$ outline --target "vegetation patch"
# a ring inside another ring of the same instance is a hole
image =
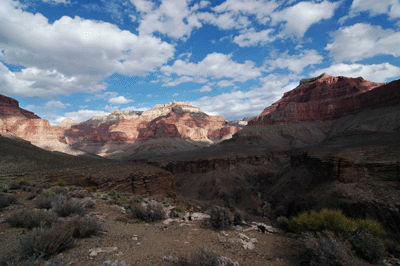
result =
[[[104,230],[102,224],[94,218],[88,217],[81,217],[77,216],[66,222],[65,226],[67,227],[65,228],[70,228],[72,231],[73,237],[78,238],[86,238],[91,236],[95,236],[101,234]]]
[[[239,266],[239,262],[235,262],[228,258],[223,257],[216,254],[203,248],[202,248],[194,252],[188,257],[182,257],[178,258],[166,257],[162,258],[167,262],[169,266]]]
[[[77,215],[82,216],[85,214],[85,210],[84,205],[80,200],[72,198],[69,198],[65,196],[61,195],[58,195],[54,200],[52,204],[52,206],[54,210],[60,217],[67,217],[73,214]]]
[[[164,219],[166,215],[162,205],[158,204],[148,204],[144,206],[140,203],[135,203],[131,205],[130,210],[130,214],[131,218],[139,220],[148,222],[152,222],[159,221]]]
[[[17,201],[17,197],[15,195],[4,193],[0,193],[0,211],[1,211],[5,208],[14,203]]]
[[[213,206],[207,211],[210,216],[210,223],[213,227],[217,229],[222,228],[228,228],[232,226],[234,221],[234,217],[232,213],[227,209],[222,207],[217,206]]]
[[[33,210],[21,209],[23,210],[14,211],[4,219],[12,227],[21,228],[25,228],[30,229],[41,226],[51,226],[51,224],[57,220],[57,216],[53,212],[40,210]]]
[[[21,237],[19,241],[19,250],[21,258],[27,259],[34,258],[40,258],[47,259],[52,256],[70,248],[74,247],[75,242],[72,236],[72,230],[67,229],[63,226],[57,225],[52,227],[45,227],[43,226],[35,228],[31,231]]]

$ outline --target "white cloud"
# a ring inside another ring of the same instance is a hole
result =
[[[68,112],[64,114],[64,117],[70,118],[76,121],[86,121],[93,117],[94,116],[102,117],[103,116],[107,116],[111,113],[107,112],[98,110],[81,110],[73,112]]]
[[[59,3],[64,4],[69,4],[71,3],[70,0],[43,0],[41,1],[53,4],[61,4]]]
[[[249,19],[245,16],[232,13],[231,12],[219,14],[206,12],[202,12],[204,13],[200,13],[196,14],[196,18],[207,23],[214,25],[223,30],[236,29],[240,29],[248,27],[251,23]]]
[[[333,76],[359,77],[363,77],[364,79],[369,80],[375,82],[385,82],[389,79],[398,78],[400,77],[400,67],[394,66],[388,63],[367,65],[357,64],[345,64],[341,63],[333,65],[328,68],[322,69],[316,71],[311,75],[317,76],[325,72]]]
[[[42,73],[32,76],[33,81],[27,83],[15,76],[16,81],[20,84],[20,91],[29,89],[24,84],[28,86],[36,82],[35,77],[40,77],[54,71],[68,80],[77,82],[75,86],[65,86],[62,94],[67,94],[78,91],[90,92],[105,89],[101,81],[109,75],[116,72],[126,75],[144,75],[155,70],[167,62],[174,55],[175,47],[152,36],[138,36],[128,31],[121,30],[116,26],[106,22],[83,19],[77,16],[73,18],[64,16],[50,24],[47,18],[39,13],[33,14],[15,7],[15,2],[8,0],[3,0],[0,12],[0,46],[3,51],[0,55],[0,60],[8,64],[21,65]],[[60,94],[56,87],[54,92],[47,81],[42,87],[33,87],[38,90],[47,91],[48,96]],[[35,95],[41,97],[38,92],[29,94],[29,96]]]
[[[246,81],[261,76],[261,72],[259,68],[255,67],[255,63],[249,60],[242,64],[236,62],[231,59],[232,55],[228,55],[217,53],[213,53],[208,55],[207,55],[205,59],[197,64],[183,61],[181,60],[176,60],[172,66],[163,66],[161,70],[164,74],[168,76],[172,74],[176,74],[182,76],[202,77],[203,78],[210,77],[218,79],[225,77],[227,78],[231,78],[235,81],[245,82]]]
[[[265,0],[228,0],[217,6],[213,10],[219,13],[226,12],[232,13],[234,14],[255,15],[258,22],[264,24],[270,20],[269,15],[279,6],[275,1]]]
[[[392,55],[396,57],[400,56],[400,33],[390,29],[384,29],[380,26],[374,26],[362,23],[359,23],[348,27],[342,27],[333,34],[333,42],[328,44],[325,49],[330,51],[330,56],[334,57],[335,61],[349,61],[354,62],[366,58],[370,58],[379,54],[385,54]]]
[[[254,46],[259,45],[264,45],[275,40],[275,37],[269,35],[275,30],[271,29],[267,29],[259,32],[255,32],[254,29],[252,29],[234,38],[233,42],[237,43],[240,47]]]
[[[350,17],[358,15],[362,12],[369,12],[371,16],[374,16],[382,14],[388,14],[391,19],[399,18],[400,16],[400,4],[398,0],[378,0],[380,1],[374,0],[354,0],[351,6]]]
[[[340,2],[336,2],[332,3],[328,1],[324,1],[319,3],[307,2],[301,2],[293,6],[287,8],[281,11],[276,12],[271,15],[273,23],[286,22],[284,31],[282,32],[286,35],[292,35],[296,36],[300,38],[304,36],[305,32],[314,24],[324,19],[328,19],[332,17],[337,7],[339,6]]]
[[[267,107],[279,99],[283,94],[285,92],[292,89],[298,85],[298,82],[290,82],[290,78],[288,76],[284,76],[272,74],[260,79],[265,84],[261,87],[248,91],[240,91],[240,90],[228,93],[224,93],[214,97],[210,97],[206,96],[192,102],[191,102],[193,106],[197,106],[208,114],[213,115],[220,115],[229,120],[238,120],[246,117],[250,117],[258,115]]]
[[[217,85],[217,86],[222,87],[226,87],[235,86],[235,83],[231,81],[227,80],[222,80],[218,82]]]
[[[162,0],[159,7],[155,8],[154,4],[149,1],[141,0],[130,0],[135,5],[138,12],[140,12],[141,16],[140,24],[138,29],[140,36],[149,35],[156,31],[174,38],[181,38],[185,36],[189,36],[193,28],[198,28],[202,26],[195,14],[189,9],[187,0],[176,0],[172,1],[168,0]]]
[[[0,93],[10,95],[25,97],[35,97],[44,98],[59,95],[68,95],[77,92],[81,92],[98,93],[106,88],[107,84],[92,78],[91,76],[85,75],[80,75],[68,77],[54,69],[50,70],[45,70],[32,67],[23,69],[19,72],[11,72],[5,65],[0,62]]]
[[[201,88],[195,91],[202,92],[211,92],[212,90],[212,88],[210,86],[206,85]]]
[[[125,98],[124,96],[117,96],[119,97],[114,97],[109,99],[108,101],[109,103],[117,105],[131,103],[129,102],[134,102],[133,100]]]
[[[171,96],[174,97],[179,96],[179,94],[177,93],[175,93]]]
[[[193,81],[193,78],[185,76],[178,78],[172,81],[167,82],[162,85],[163,87],[166,86],[170,87],[172,86],[176,86],[182,83],[190,82]]]
[[[66,106],[60,101],[51,100],[47,102],[44,106],[46,108],[66,108]]]
[[[308,50],[303,53],[299,55],[283,55],[276,59],[272,60],[267,60],[265,64],[269,66],[268,71],[272,71],[277,68],[283,69],[287,67],[289,70],[299,74],[303,71],[304,68],[308,66],[322,63],[323,57],[319,55],[317,51],[313,50]]]

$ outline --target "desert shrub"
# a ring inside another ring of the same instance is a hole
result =
[[[19,258],[13,257],[2,257],[0,260],[0,266],[26,266],[39,265],[35,259],[21,260]]]
[[[11,227],[24,228],[30,229],[41,226],[50,226],[55,220],[56,222],[57,216],[53,212],[37,210],[21,209],[23,210],[14,211],[4,219]]]
[[[289,225],[289,219],[287,217],[283,216],[279,216],[276,221],[279,228],[283,230],[287,230]]]
[[[121,206],[125,204],[126,202],[126,198],[124,197],[117,197],[114,204],[117,204],[115,205]]]
[[[34,200],[32,199],[36,198],[37,194],[36,196],[36,193],[31,193],[24,199],[29,200]]]
[[[116,197],[117,195],[117,191],[115,189],[111,189],[109,193],[110,196],[112,197]]]
[[[11,187],[7,184],[0,183],[0,192],[7,192],[10,188]]]
[[[21,179],[17,184],[19,184],[21,186],[29,186],[32,184],[30,182],[25,179]]]
[[[375,236],[367,229],[364,229],[357,232],[351,237],[350,236],[350,241],[357,255],[371,263],[376,263],[382,260],[384,256],[385,247],[381,239]]]
[[[162,205],[158,204],[148,204],[145,206],[143,206],[139,203],[134,203],[130,208],[130,216],[134,219],[136,219],[149,222],[153,222],[157,221],[162,220],[165,218],[165,213],[163,208]]]
[[[99,235],[102,231],[103,233],[103,227],[101,223],[94,218],[88,217],[81,217],[77,216],[66,222],[65,226],[71,229],[72,231],[73,237],[78,238],[84,238],[92,236]]]
[[[42,195],[38,195],[40,196],[36,197],[34,201],[33,201],[35,208],[42,209],[46,209],[48,210],[52,208],[52,202],[54,201],[54,197],[47,197]]]
[[[354,219],[348,218],[339,210],[322,209],[321,211],[317,212],[316,211],[304,212],[295,217],[292,217],[289,222],[289,228],[297,233],[311,231],[313,232],[326,230],[334,232],[337,236],[342,236],[343,234],[348,235],[356,229],[356,223]]]
[[[299,251],[299,260],[301,265],[317,265],[336,266],[355,265],[354,260],[351,255],[351,251],[350,247],[343,242],[337,239],[332,232],[324,231],[323,233],[317,232],[316,236],[309,232],[303,233],[301,237],[298,241]]]
[[[86,187],[85,189],[88,193],[95,192],[96,192],[98,188],[96,187],[98,186],[88,186],[90,187]]]
[[[0,193],[0,211],[4,208],[9,206],[17,201],[17,197],[15,195],[3,193]]]
[[[120,262],[117,260],[113,262],[112,262],[109,260],[104,262],[103,263],[101,266],[130,266],[130,264],[127,264],[123,261]]]
[[[228,258],[222,257],[218,255],[203,248],[200,249],[192,253],[190,257],[171,258],[173,257],[165,258],[164,256],[164,260],[167,261],[168,265],[173,266],[239,266],[238,262],[235,262]]]
[[[45,227],[43,226],[35,228],[31,231],[21,237],[19,241],[19,250],[21,258],[41,258],[46,259],[53,255],[57,254],[63,251],[73,247],[75,244],[74,240],[72,236],[72,232],[73,231],[59,225],[51,227]]]
[[[68,195],[69,191],[68,193],[68,188],[67,188],[63,186],[57,186],[59,185],[52,187],[49,189],[54,192],[57,196],[59,194],[64,195]]]
[[[237,210],[235,210],[233,214],[233,224],[236,225],[242,225],[243,223],[243,217],[242,213]]]
[[[289,229],[297,233],[310,231],[314,232],[326,230],[334,232],[338,236],[345,239],[349,238],[355,231],[368,230],[376,236],[381,236],[387,234],[382,224],[377,221],[368,219],[354,219],[346,217],[340,210],[323,209],[319,212],[313,211],[300,213],[298,216],[292,217],[289,221]]]
[[[207,211],[210,216],[210,221],[211,225],[215,228],[228,228],[232,226],[234,219],[233,215],[231,213],[228,209],[221,207],[217,206],[213,206]]]
[[[364,231],[366,230],[373,234],[375,236],[383,236],[387,234],[387,233],[382,224],[379,222],[375,220],[367,219],[357,219],[356,222],[356,230],[359,231]]]
[[[176,212],[180,213],[184,213],[185,212],[185,208],[184,208],[180,206],[176,206],[175,209]]]
[[[11,191],[12,190],[16,190],[21,189],[21,185],[20,185],[16,183],[11,183],[9,186]]]
[[[74,214],[82,216],[86,213],[85,212],[84,204],[79,201],[79,200],[71,198],[66,197],[62,195],[58,195],[60,196],[55,197],[53,203],[52,201],[52,206],[55,212],[61,217],[67,217],[71,215],[72,214]]]
[[[54,193],[56,192],[50,189],[46,189],[44,190],[43,190],[41,194],[45,197],[54,197],[56,193]]]
[[[84,208],[94,208],[95,204],[96,204],[94,200],[90,198],[87,198],[82,200],[82,204],[84,205]]]
[[[66,186],[66,182],[64,180],[60,179],[59,179],[56,184],[58,184],[56,185],[62,187]]]

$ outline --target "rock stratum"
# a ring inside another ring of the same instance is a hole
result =
[[[167,104],[157,105],[152,109],[143,112],[135,111],[114,111],[109,116],[101,117],[94,117],[84,122],[78,122],[68,118],[55,127],[51,126],[47,120],[41,119],[33,113],[20,108],[16,100],[0,95],[0,134],[11,134],[29,141],[38,146],[48,150],[65,152],[74,155],[88,155],[93,154],[116,159],[127,157],[147,157],[156,154],[162,154],[196,149],[220,142],[229,138],[241,128],[225,120],[220,116],[209,116],[198,108],[192,106],[187,102],[175,101]]]

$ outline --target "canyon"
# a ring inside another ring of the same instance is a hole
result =
[[[112,181],[109,176],[94,168],[59,172],[64,179],[77,183],[81,180],[89,180],[108,189],[114,188],[124,191],[132,191],[132,177],[137,181],[135,187],[150,187],[148,193],[165,195],[185,201],[188,205],[199,206],[218,204],[240,209],[251,214],[269,217],[273,220],[280,216],[290,217],[302,211],[327,207],[340,208],[351,217],[374,218],[384,223],[391,231],[400,236],[400,117],[400,80],[384,83],[374,83],[360,78],[334,77],[324,74],[314,78],[300,81],[299,86],[285,94],[279,101],[268,107],[258,116],[248,119],[248,124],[242,128],[217,116],[210,116],[186,102],[172,102],[144,112],[117,111],[106,117],[95,117],[85,122],[67,120],[55,127],[50,126],[47,120],[42,120],[30,112],[20,109],[17,102],[11,98],[1,97],[0,112],[0,134],[18,137],[50,150],[60,147],[67,147],[83,156],[118,159],[128,164],[143,165],[157,169],[154,174],[143,174],[144,178],[132,176],[138,169],[130,169],[125,173],[108,173],[119,177]],[[149,186],[152,182],[163,184],[161,188]],[[165,176],[158,180],[156,175]]]

